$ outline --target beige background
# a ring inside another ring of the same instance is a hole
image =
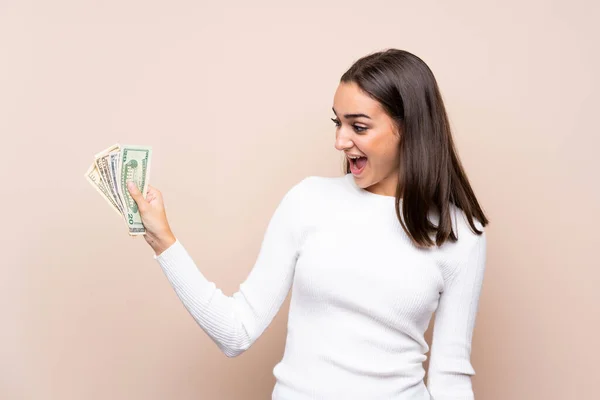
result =
[[[52,1],[0,0],[0,132],[2,136],[2,207],[0,303],[0,399],[94,399],[267,399],[274,384],[272,369],[283,353],[289,298],[262,337],[242,356],[228,360],[185,311],[143,239],[131,239],[119,218],[82,177],[95,153],[116,142],[152,145],[154,150],[151,182],[163,192],[172,227],[206,276],[232,295],[253,265],[269,218],[286,190],[307,175],[341,176],[341,155],[335,150],[331,106],[340,75],[359,57],[389,47],[403,48],[422,57],[434,71],[446,102],[458,149],[478,197],[490,218],[487,269],[473,345],[474,389],[478,400],[591,399],[598,395],[599,268],[597,252],[600,195],[597,163],[600,58],[598,52],[600,7],[596,1],[377,1],[231,2],[223,6],[191,1]]]

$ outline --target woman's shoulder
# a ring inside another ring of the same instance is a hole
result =
[[[328,194],[329,198],[334,190],[343,186],[345,182],[344,180],[344,176],[331,177],[323,176],[311,175],[305,177],[296,183],[291,187],[290,192],[296,192],[300,196],[309,196],[314,197],[318,195]]]
[[[301,205],[307,206],[309,202],[313,192],[314,192],[314,187],[319,184],[319,177],[315,176],[307,176],[294,182],[289,188],[283,197],[282,202],[293,203],[297,208]]]
[[[475,232],[471,226],[467,214],[460,208],[451,203],[450,210],[452,229],[458,239],[456,241],[448,240],[438,247],[434,253],[439,265],[445,280],[449,279],[462,271],[468,271],[471,261],[479,261],[482,254],[485,261],[486,243],[486,233],[483,225],[477,218],[473,217],[472,221],[474,226],[479,233]],[[476,268],[485,268],[485,263],[478,263]]]
[[[327,204],[335,204],[340,197],[344,195],[344,186],[343,177],[330,177],[311,175],[303,178],[297,181],[288,190],[284,197],[284,201],[289,204],[294,213],[301,214],[301,218],[307,218],[312,215],[320,215],[328,208]]]
[[[471,226],[471,222],[465,211],[454,204],[450,202],[450,207],[452,222],[456,228],[455,233],[468,237],[472,240],[473,238],[481,236],[479,234],[473,231],[473,227]],[[472,224],[477,231],[484,232],[485,230],[483,224],[474,216],[470,219],[472,220]]]
[[[333,186],[343,184],[344,180],[345,180],[346,176],[332,176],[334,177],[324,176],[311,175],[302,179],[298,184],[311,185],[332,187]]]
[[[449,254],[456,254],[468,252],[476,246],[485,246],[486,236],[485,228],[481,222],[476,217],[472,216],[472,224],[464,210],[452,203],[449,206],[452,229],[458,240],[454,241],[448,240],[439,249]]]

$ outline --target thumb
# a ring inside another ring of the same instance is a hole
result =
[[[143,197],[139,189],[136,184],[132,181],[130,180],[131,181],[127,181],[127,187],[130,194],[133,199],[134,199],[138,206],[138,208],[141,208],[146,201]]]

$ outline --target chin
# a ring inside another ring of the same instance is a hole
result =
[[[371,182],[367,180],[363,177],[357,177],[353,176],[353,177],[357,183],[357,185],[363,189],[373,186],[374,183]]]

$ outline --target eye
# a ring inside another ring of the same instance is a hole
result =
[[[359,133],[364,131],[368,129],[366,127],[362,127],[355,124],[352,125],[352,126],[354,130],[358,133]],[[335,123],[336,127],[340,127],[341,125],[340,120],[336,118],[331,118],[331,120]]]

